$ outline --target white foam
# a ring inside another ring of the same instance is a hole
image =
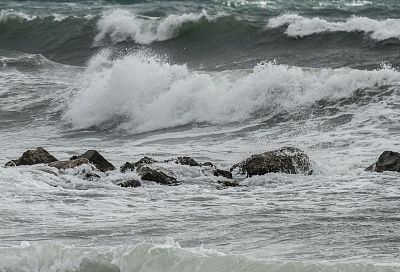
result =
[[[296,14],[288,14],[270,19],[267,25],[268,28],[275,28],[287,26],[286,35],[293,37],[302,37],[320,33],[333,32],[337,32],[341,31],[346,32],[363,32],[369,34],[372,39],[379,40],[383,40],[393,38],[400,39],[400,19],[393,19],[377,20],[365,17],[353,17],[349,18],[345,21],[334,22],[330,22],[324,19],[318,18],[320,17],[309,18]]]
[[[26,21],[30,21],[36,19],[37,17],[38,16],[29,15],[22,12],[20,12],[13,10],[0,10],[0,24],[2,23],[6,23],[10,20]]]
[[[132,40],[141,44],[149,44],[155,41],[164,41],[176,37],[183,24],[191,22],[197,22],[202,19],[212,20],[214,17],[209,16],[205,10],[198,14],[193,13],[177,15],[172,14],[164,18],[159,18],[139,16],[131,11],[122,9],[116,9],[114,10],[105,12],[97,23],[99,31],[95,38],[95,45],[99,45],[106,37],[110,38],[112,42],[120,42],[126,40]]]
[[[191,71],[184,65],[172,65],[142,54],[132,54],[111,62],[107,57],[109,53],[104,52],[93,59],[81,81],[79,91],[69,103],[68,109],[64,115],[64,121],[70,122],[74,128],[81,129],[111,121],[125,119],[121,127],[134,132],[140,132],[172,127],[198,122],[207,122],[213,124],[226,124],[250,119],[256,112],[265,110],[269,111],[277,107],[281,109],[290,109],[309,104],[322,99],[336,99],[350,96],[355,90],[379,84],[390,84],[400,81],[400,73],[387,66],[379,70],[368,71],[345,68],[339,69],[305,69],[272,63],[260,63],[251,71],[227,71],[223,73],[208,73]]]

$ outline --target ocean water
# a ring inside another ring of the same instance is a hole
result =
[[[0,165],[19,157],[24,151],[41,145],[61,161],[94,148],[116,166],[148,156],[161,160],[182,156],[191,156],[200,162],[211,161],[223,170],[253,154],[287,146],[295,146],[304,150],[312,160],[315,174],[308,176],[277,173],[247,178],[235,175],[242,186],[224,189],[218,188],[218,179],[205,168],[160,163],[178,178],[180,186],[165,186],[143,181],[140,188],[122,188],[116,185],[119,181],[138,177],[136,172],[121,173],[117,170],[103,174],[96,180],[85,180],[79,175],[86,167],[61,171],[42,165],[0,168],[0,271],[62,271],[219,272],[223,271],[326,272],[400,272],[400,175],[396,173],[374,173],[363,171],[386,150],[400,151],[400,2],[395,0],[365,1],[337,0],[188,0],[175,1],[119,0],[20,1],[1,0],[0,5]]]

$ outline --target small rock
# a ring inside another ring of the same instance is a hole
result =
[[[68,160],[75,160],[79,158],[79,156],[78,155],[74,155]]]
[[[205,162],[200,165],[203,167],[210,167],[214,168],[215,167],[213,163],[209,162]]]
[[[101,155],[98,151],[94,150],[90,150],[78,157],[81,158],[85,158],[89,160],[96,168],[103,172],[115,170],[116,168]]]
[[[99,176],[98,174],[91,172],[87,173],[84,173],[84,178],[90,180],[96,179],[100,178],[100,174]]]
[[[301,174],[305,174],[309,175],[313,173],[312,172],[311,162],[308,156],[304,152],[297,148],[293,147],[284,147],[277,150],[265,152],[266,153],[252,155],[251,157],[238,164],[235,164],[231,169],[231,171],[238,167],[245,173],[250,177],[254,175],[263,175],[267,173],[274,173]]]
[[[126,188],[131,187],[135,187],[133,188],[139,187],[141,186],[141,182],[137,180],[131,179],[133,180],[122,181],[124,182],[117,183],[118,186]]]
[[[377,172],[390,171],[400,172],[400,153],[391,151],[384,151],[380,156],[377,162],[365,169],[367,171],[373,171]]]
[[[138,173],[141,177],[142,180],[151,181],[161,184],[166,185],[175,185],[178,183],[175,177],[168,175],[159,169],[156,169],[148,166],[144,166],[140,168],[139,167]]]
[[[77,158],[79,159],[64,161],[58,161],[47,164],[49,165],[47,166],[54,167],[60,170],[63,169],[68,169],[73,168],[79,166],[83,164],[88,164],[90,163],[88,159],[84,158]]]
[[[199,166],[201,165],[192,158],[190,157],[177,157],[177,159],[175,161],[176,165],[177,164],[192,166]]]
[[[158,162],[154,159],[149,157],[144,157],[135,163],[127,162],[122,166],[120,167],[120,171],[123,173],[129,170],[129,171],[133,171],[137,168],[139,168],[142,166],[156,163]]]
[[[221,184],[226,187],[237,187],[241,185],[236,181],[232,180],[221,180],[217,182],[220,184]]]
[[[220,177],[218,176],[220,176],[224,177],[228,179],[232,179],[233,177],[232,178],[232,173],[228,171],[219,169],[217,169],[213,171],[214,176]]]
[[[14,166],[27,165],[31,165],[45,163],[49,163],[57,161],[57,159],[46,151],[43,147],[38,147],[34,150],[28,150],[24,152],[22,156],[18,159],[7,162],[5,166]]]

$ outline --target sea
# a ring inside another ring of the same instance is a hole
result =
[[[165,272],[400,272],[400,174],[396,172],[373,173],[365,171],[385,150],[400,151],[400,0],[34,0],[0,0],[0,271]],[[178,178],[179,186],[167,186],[145,181],[137,188],[123,188],[116,185],[120,181],[140,178],[135,171],[120,173],[119,168],[126,161],[134,162],[145,156],[160,160],[189,156],[200,162],[212,161],[219,169],[227,169],[251,155],[277,149],[284,146],[298,147],[310,157],[314,171],[312,175],[274,173],[250,177],[233,175],[241,186],[222,188],[215,177],[203,167],[192,167],[171,162],[160,164]],[[19,158],[24,151],[42,146],[61,161],[95,148],[118,169],[100,174],[100,178],[89,180],[81,177],[81,167],[62,171],[42,164],[30,166],[2,167],[8,160]]]

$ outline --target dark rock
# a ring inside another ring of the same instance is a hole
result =
[[[138,173],[141,177],[142,180],[151,181],[161,184],[166,185],[175,185],[178,183],[175,177],[168,175],[159,169],[156,169],[148,166],[144,166],[138,169]]]
[[[312,174],[311,162],[308,156],[304,152],[297,148],[293,147],[284,147],[277,150],[265,152],[266,153],[252,155],[251,157],[238,164],[234,165],[231,169],[232,172],[235,168],[239,167],[243,173],[246,173],[250,177],[254,175],[263,175],[267,173],[273,173],[302,174]]]
[[[131,187],[135,187],[133,188],[139,187],[141,186],[141,182],[137,180],[131,179],[133,180],[129,180],[117,183],[118,186],[126,188]]]
[[[176,165],[177,164],[192,166],[199,166],[201,165],[192,158],[190,157],[177,157],[177,159],[175,161]]]
[[[241,185],[236,181],[232,180],[221,180],[217,182],[220,184],[221,184],[226,187],[237,187]]]
[[[217,169],[213,171],[214,176],[220,177],[218,176],[220,176],[224,177],[228,179],[232,179],[232,173],[228,171],[219,169]]]
[[[109,162],[98,152],[95,150],[90,150],[78,157],[81,158],[85,158],[89,160],[96,168],[103,172],[115,170],[116,168]]]
[[[75,160],[79,158],[79,156],[78,155],[74,155],[68,160]]]
[[[139,168],[142,166],[156,163],[158,162],[154,159],[149,157],[144,157],[135,163],[127,162],[122,166],[120,167],[120,171],[123,173],[129,170],[129,171],[133,171],[137,168]]]
[[[28,150],[24,152],[22,156],[18,159],[7,162],[5,166],[14,166],[27,165],[31,165],[45,163],[49,163],[57,161],[57,159],[46,151],[43,147],[38,147],[34,150]]]
[[[90,163],[88,159],[84,158],[77,158],[79,159],[64,161],[58,161],[47,164],[49,165],[47,166],[54,167],[60,170],[62,169],[66,169],[73,168],[79,166],[83,164],[88,164]]]
[[[393,171],[400,172],[400,153],[391,151],[384,151],[380,156],[377,162],[365,169],[367,171],[383,172],[384,171]]]
[[[209,162],[204,162],[206,163],[202,163],[201,166],[204,167],[215,167],[213,163]]]
[[[84,173],[84,178],[87,179],[91,180],[100,178],[100,174],[99,176],[98,174],[91,172],[87,173]]]

